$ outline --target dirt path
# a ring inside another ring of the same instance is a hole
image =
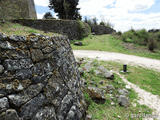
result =
[[[100,51],[82,50],[75,50],[73,51],[75,56],[76,57],[80,57],[80,58],[84,57],[91,58],[97,58],[99,60],[109,61],[113,61],[120,62],[125,64],[136,65],[144,67],[153,69],[157,71],[160,71],[160,60],[157,60],[148,58],[140,57],[132,55],[128,55],[119,53],[108,52]]]
[[[138,103],[142,105],[146,105],[147,106],[153,110],[154,110],[153,115],[155,115],[151,117],[156,117],[156,119],[160,120],[160,97],[158,95],[154,95],[149,92],[146,91],[140,88],[136,85],[132,83],[131,83],[122,75],[117,72],[114,72],[118,75],[119,75],[122,80],[133,89],[134,89],[134,91],[138,93],[139,98]],[[144,119],[147,120],[153,120],[151,119]]]

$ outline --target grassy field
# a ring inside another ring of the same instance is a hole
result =
[[[37,30],[29,27],[23,26],[22,25],[8,22],[7,22],[4,24],[0,23],[0,32],[4,33],[8,35],[14,35],[12,34],[17,35],[28,35],[32,33],[37,33],[49,36],[52,36],[54,34],[50,32],[46,33],[42,32],[44,31]]]
[[[124,74],[128,81],[129,81],[137,85],[141,88],[147,91],[153,93],[151,94],[159,95],[160,97],[160,73],[153,70],[151,70],[144,68],[140,67],[128,66],[128,70],[129,72],[130,73]],[[105,66],[109,69],[117,71],[121,71],[123,65],[119,63],[114,62],[110,62],[102,61],[101,64],[103,64]]]
[[[155,52],[149,52],[151,51],[147,50],[147,47],[145,47],[137,45],[126,44],[121,40],[117,39],[111,35],[98,35],[100,36],[96,35],[97,36],[90,35],[90,36],[81,40],[81,42],[85,45],[81,46],[77,46],[73,45],[74,41],[72,43],[72,48],[75,50],[95,50],[104,51],[115,52],[127,54],[135,55],[139,56],[152,58],[155,59],[160,59],[160,50],[156,50]]]
[[[140,114],[150,114],[153,112],[149,108],[143,105],[139,105],[137,102],[137,95],[132,89],[130,90],[129,91],[130,106],[126,108],[125,107],[121,107],[118,103],[116,97],[118,94],[118,89],[122,89],[125,88],[125,84],[124,83],[118,75],[115,75],[115,79],[113,80],[107,80],[103,77],[99,76],[96,76],[93,71],[100,65],[104,65],[105,67],[110,69],[110,68],[114,67],[114,64],[109,65],[109,63],[99,62],[95,60],[94,62],[94,66],[90,72],[89,73],[85,73],[83,77],[85,78],[89,86],[89,83],[93,81],[98,85],[98,88],[102,88],[103,86],[112,85],[114,86],[115,90],[113,90],[112,95],[113,95],[113,99],[111,101],[109,93],[107,93],[105,94],[106,98],[106,100],[105,104],[98,104],[91,100],[91,99],[87,93],[85,93],[85,97],[88,102],[90,103],[87,113],[91,115],[93,120],[142,120],[142,118],[132,118],[133,116],[131,115]],[[99,84],[100,81],[105,81],[105,83],[103,85]],[[116,103],[113,105],[111,105],[112,102]],[[136,105],[136,106],[133,105],[137,104]]]

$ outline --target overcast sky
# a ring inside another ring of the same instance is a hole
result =
[[[80,12],[82,16],[96,17],[100,19],[105,19],[105,21],[107,21],[111,22],[116,30],[125,31],[131,29],[129,28],[140,29],[144,28],[146,29],[159,28],[160,30],[160,0],[80,0],[79,3],[79,7],[81,8]],[[38,18],[43,18],[41,17],[45,14],[44,13],[49,11],[48,4],[49,4],[49,0],[34,0],[35,2],[37,14]],[[56,14],[52,13],[56,16]]]

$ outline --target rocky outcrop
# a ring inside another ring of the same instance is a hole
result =
[[[0,0],[0,19],[12,19],[27,18],[37,18],[35,7],[34,2],[34,0]]]
[[[69,41],[66,37],[62,36],[56,36],[50,37],[37,34],[32,34],[26,37],[24,36],[7,36],[3,34],[0,34],[0,97],[0,120],[17,120],[21,119],[26,120],[80,120],[83,116],[85,112],[85,104],[81,90],[80,77],[72,50],[70,46]]]

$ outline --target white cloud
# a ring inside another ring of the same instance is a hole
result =
[[[125,9],[129,11],[138,11],[145,10],[149,8],[154,4],[155,0],[117,0],[115,6],[116,8],[120,8]]]
[[[38,19],[42,19],[45,13],[41,13],[40,15],[38,12],[37,17]]]
[[[155,4],[155,0],[80,0],[79,2],[79,6],[77,6],[81,8],[80,12],[82,16],[85,16],[96,17],[100,19],[103,18],[107,21],[110,21],[114,26],[116,30],[126,31],[132,27],[136,29],[139,29],[144,28],[149,29],[159,27],[160,29],[160,22],[159,24],[160,18],[160,12],[158,13],[154,13],[146,14],[142,11],[144,11],[150,8]],[[36,5],[41,6],[45,6],[47,7],[49,3],[49,0],[34,0]],[[42,14],[38,14],[38,18],[42,18],[44,14],[43,12]]]
[[[39,14],[38,12],[37,17],[39,19],[42,19],[45,13],[46,12]],[[55,13],[53,14],[52,14],[54,18],[58,18],[56,13]]]
[[[155,4],[155,0],[80,0],[80,2],[79,7],[81,8],[80,13],[84,16],[96,17],[100,19],[103,18],[107,21],[110,21],[114,26],[116,30],[126,31],[132,27],[136,29],[139,29],[144,28],[149,29],[153,28],[160,27],[160,23],[158,22],[160,19],[160,12],[158,13],[154,13],[146,14],[142,11],[144,11],[150,8]]]
[[[43,6],[47,7],[49,4],[49,0],[34,0],[35,4],[35,5],[39,6]]]

